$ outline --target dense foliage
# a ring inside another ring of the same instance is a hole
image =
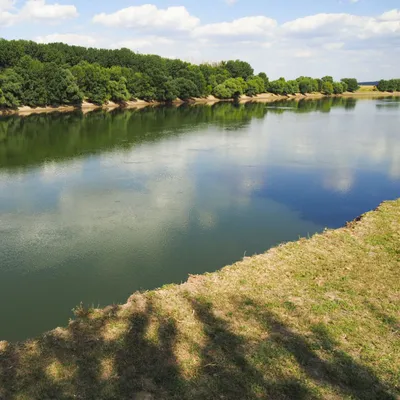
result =
[[[392,79],[390,80],[382,80],[378,83],[377,88],[379,91],[386,92],[391,92],[400,91],[400,79]]]
[[[62,43],[40,44],[30,41],[0,39],[0,108],[14,108],[24,105],[34,107],[52,105],[79,105],[84,100],[100,105],[110,101],[121,103],[135,99],[168,102],[179,98],[183,100],[211,95],[221,99],[236,99],[243,95],[252,96],[267,92],[283,95],[318,92],[329,95],[358,90],[357,79],[344,79],[340,82],[334,82],[331,76],[318,79],[303,77],[287,81],[283,78],[270,82],[267,75],[263,72],[256,75],[250,64],[244,61],[233,60],[212,64],[195,65],[176,59],[168,59],[155,55],[147,55],[137,54],[126,48],[116,50],[88,48],[67,45]]]

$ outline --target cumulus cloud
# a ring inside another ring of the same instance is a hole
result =
[[[9,11],[12,10],[15,3],[15,0],[0,0],[0,27],[3,26],[8,26],[12,24],[14,20],[15,16],[14,14]]]
[[[21,17],[39,20],[51,20],[56,21],[61,19],[65,19],[74,18],[78,16],[77,8],[73,5],[61,5],[57,3],[53,4],[46,4],[46,0],[28,0],[25,4],[20,13]]]
[[[16,1],[14,0],[0,0],[0,10],[7,10],[12,9]]]
[[[379,19],[383,21],[400,21],[400,10],[396,9],[393,9],[393,10],[386,12],[381,15]]]
[[[310,34],[315,37],[318,36],[327,36],[335,33],[338,34],[345,32],[352,33],[349,29],[362,28],[374,18],[363,17],[347,14],[334,14],[320,13],[312,16],[308,16],[284,23],[282,27],[286,34],[299,35],[305,35]]]
[[[400,36],[400,17],[397,21],[397,10],[394,10],[377,18],[353,15],[344,13],[340,14],[318,14],[297,19],[283,24],[282,27],[285,34],[295,36],[310,36],[314,38],[331,36],[338,38],[361,39],[366,39],[376,36]]]
[[[160,9],[156,6],[151,4],[146,4],[141,6],[133,6],[122,9],[114,13],[108,14],[104,13],[98,14],[93,17],[93,22],[110,27],[122,27],[135,29],[139,30],[148,29],[175,31],[188,31],[199,25],[200,21],[197,17],[191,15],[184,6],[175,7],[171,7],[164,9]]]
[[[160,52],[162,47],[174,45],[174,40],[165,37],[151,36],[145,36],[138,38],[118,41],[107,38],[99,37],[92,35],[69,33],[62,34],[58,33],[51,34],[42,36],[37,36],[34,40],[39,43],[51,43],[60,42],[78,46],[116,49],[123,48],[128,48],[134,51],[142,50]]]
[[[61,42],[66,43],[71,45],[84,46],[86,47],[95,46],[98,44],[98,40],[92,36],[88,35],[74,34],[75,33],[63,34],[56,33],[51,35],[39,36],[34,39],[39,43],[48,43]]]
[[[231,22],[224,22],[204,25],[197,28],[193,31],[194,36],[201,37],[218,37],[216,36],[225,37],[232,37],[236,38],[240,37],[242,41],[250,37],[254,38],[265,39],[265,35],[271,35],[276,30],[278,23],[273,19],[263,16],[256,16],[252,17],[246,17],[235,20]]]
[[[168,38],[155,36],[147,36],[140,38],[120,41],[114,44],[112,47],[117,48],[122,48],[120,47],[128,48],[134,51],[140,49],[147,48],[151,48],[157,46],[168,46],[174,44],[174,40]]]
[[[61,5],[57,3],[47,5],[46,0],[27,0],[22,8],[16,9],[16,0],[0,0],[0,26],[9,26],[19,22],[28,21],[38,21],[59,22],[66,19],[78,17],[78,11],[74,5]]]

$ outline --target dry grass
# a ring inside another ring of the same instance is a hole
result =
[[[400,373],[399,269],[400,265],[400,200],[383,203],[378,209],[346,227],[275,248],[265,254],[246,259],[216,273],[192,277],[183,286],[172,285],[155,291],[134,294],[125,305],[98,310],[77,309],[78,318],[65,329],[58,329],[35,340],[18,344],[0,343],[0,399],[244,399],[397,399],[400,393],[399,379]]]
[[[377,91],[376,86],[372,85],[363,85],[359,88],[358,92],[372,92]]]

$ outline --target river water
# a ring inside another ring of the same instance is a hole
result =
[[[72,314],[71,309],[80,303],[97,306],[123,302],[135,291],[185,281],[189,275],[215,270],[249,255],[262,252],[279,243],[340,226],[378,205],[383,200],[400,197],[400,99],[387,98],[374,100],[332,99],[266,104],[258,103],[242,105],[222,103],[211,106],[158,107],[124,111],[38,115],[0,117],[0,340],[23,340],[67,323]]]

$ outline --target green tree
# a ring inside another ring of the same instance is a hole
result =
[[[297,79],[299,86],[299,91],[304,95],[308,93],[310,93],[317,92],[319,88],[319,85],[317,80],[309,77],[299,77]]]
[[[24,46],[22,41],[14,41],[16,40],[9,41],[0,38],[0,68],[2,69],[10,67],[14,67],[24,55]]]
[[[22,99],[21,97],[22,104],[34,107],[47,105],[48,101],[47,97],[46,82],[44,72],[44,65],[41,61],[36,60],[29,56],[23,56],[17,64],[15,68],[16,72],[23,78],[22,95]]]
[[[329,81],[323,81],[322,84],[322,88],[321,92],[326,95],[332,95],[334,91],[333,83]]]
[[[2,107],[13,108],[18,108],[21,104],[22,92],[23,80],[21,76],[17,72],[11,68],[3,70],[0,74],[0,86],[2,93],[0,105]]]
[[[187,100],[193,97],[199,97],[200,95],[198,88],[193,81],[190,80],[185,78],[178,78],[173,81],[173,84],[176,91],[177,97],[183,100]]]
[[[217,86],[214,90],[214,94],[217,98],[226,99],[238,99],[244,93],[247,88],[247,85],[243,78],[230,78],[223,83]]]
[[[386,80],[380,80],[377,86],[377,88],[378,90],[383,92],[387,91],[388,87],[388,81]]]
[[[127,88],[133,98],[142,99],[146,101],[154,101],[156,98],[156,89],[152,86],[150,77],[146,74],[138,72],[129,75],[127,79]]]
[[[268,88],[269,84],[269,79],[265,72],[260,72],[257,76],[263,80],[264,82],[264,86],[265,90]]]
[[[273,81],[272,80],[269,84],[268,91],[274,94],[278,95],[282,95],[285,93],[286,85],[286,81],[282,76],[280,79]]]
[[[220,99],[228,99],[232,98],[232,94],[231,90],[227,88],[225,84],[220,84],[215,87],[213,92],[214,96]]]
[[[357,79],[353,78],[344,78],[340,81],[346,83],[347,87],[347,91],[352,92],[358,91],[359,87]]]
[[[109,83],[108,88],[110,95],[110,100],[116,103],[123,103],[129,100],[130,100],[131,96],[128,90],[126,84],[127,84],[127,80],[125,77],[121,77],[117,80],[112,80],[110,79]]]
[[[103,67],[98,64],[90,64],[87,62],[83,62],[71,68],[73,74],[77,80],[78,85],[87,100],[94,103],[94,104],[101,105],[107,102],[111,98],[111,94],[109,90],[109,74],[106,68]]]
[[[155,100],[163,102],[169,102],[175,100],[177,97],[176,89],[171,78],[170,78],[161,72],[159,73],[154,73],[152,77],[152,82],[154,86],[155,92]]]
[[[298,82],[295,80],[291,80],[286,82],[286,87],[284,87],[284,92],[285,90],[286,94],[291,94],[293,95],[299,93],[299,91],[300,91]]]
[[[245,90],[245,94],[249,96],[254,96],[265,92],[265,86],[264,81],[261,77],[257,76],[256,77],[252,77],[247,80],[247,87]]]
[[[333,85],[333,93],[337,95],[340,94],[342,94],[344,92],[344,88],[342,83],[338,82],[334,82]]]
[[[48,63],[44,65],[43,73],[45,81],[47,104],[50,105],[63,105],[65,104],[80,105],[83,99],[83,94],[79,88],[75,78],[70,71],[65,69],[54,63]]]
[[[326,76],[322,78],[321,81],[324,82],[328,82],[333,84],[334,82],[333,78],[331,77],[333,76]]]
[[[186,68],[188,69],[183,69],[178,73],[178,77],[183,78],[184,78],[193,82],[196,86],[198,90],[197,96],[201,96],[206,95],[207,82],[200,68],[200,67],[194,65],[190,65]]]
[[[399,91],[400,89],[400,80],[398,79],[393,79],[386,81],[385,87],[386,85],[386,91],[391,92]]]
[[[254,74],[254,70],[249,63],[242,61],[238,60],[232,61],[234,60],[231,60],[226,63],[225,67],[227,71],[229,71],[230,75],[234,78],[242,78],[246,80]]]

